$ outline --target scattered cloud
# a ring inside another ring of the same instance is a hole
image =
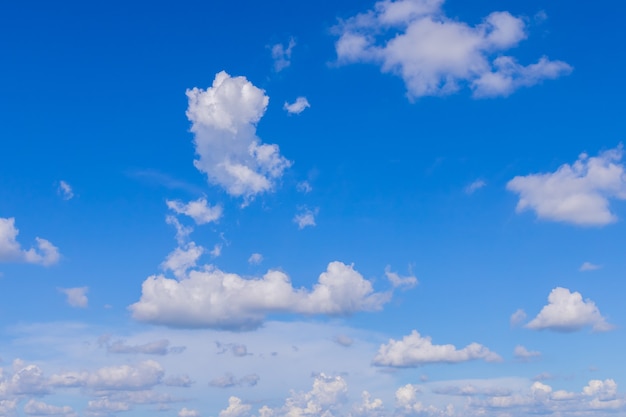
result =
[[[525,326],[530,329],[537,330],[542,330],[546,329],[561,332],[572,332],[580,330],[585,327],[590,326],[594,332],[602,332],[612,330],[613,326],[606,321],[593,301],[589,300],[583,300],[582,295],[578,292],[570,292],[568,288],[557,287],[551,291],[548,297],[548,304],[544,306],[538,315]]]
[[[190,242],[176,248],[166,257],[165,261],[161,264],[161,268],[165,271],[171,271],[175,277],[180,278],[184,277],[189,269],[194,268],[197,264],[198,260],[206,250],[202,246],[197,246],[194,242]]]
[[[167,339],[161,339],[156,341],[137,345],[130,345],[121,340],[112,343],[107,345],[107,353],[124,354],[138,354],[161,355],[165,355],[169,353],[180,353],[185,347],[170,347],[170,341]]]
[[[224,188],[229,195],[244,197],[247,201],[258,194],[273,191],[276,182],[292,163],[280,155],[278,146],[274,144],[262,144],[256,134],[256,125],[265,112],[269,101],[263,90],[256,87],[244,77],[232,77],[223,71],[215,76],[212,87],[205,90],[197,88],[190,89],[186,92],[189,102],[186,114],[192,125],[191,130],[194,134],[194,142],[198,159],[194,160],[195,167],[206,174],[210,183]]]
[[[300,209],[300,212],[295,215],[292,221],[298,225],[298,229],[302,230],[306,227],[312,227],[316,226],[315,217],[319,213],[319,208],[311,209],[305,207]]]
[[[61,180],[58,184],[57,191],[58,195],[64,200],[69,200],[73,198],[74,194],[72,188],[68,182]]]
[[[213,248],[209,253],[211,256],[211,257],[215,258],[221,256],[223,245],[218,243],[219,244],[215,244]]]
[[[517,345],[514,350],[514,355],[518,360],[523,361],[528,361],[534,358],[537,358],[541,356],[541,353],[537,351],[530,351],[525,347],[521,345]]]
[[[160,383],[164,375],[164,371],[160,364],[151,360],[147,360],[134,365],[123,365],[104,367],[92,372],[69,372],[52,375],[49,380],[49,385],[55,387],[86,387],[98,390],[109,390],[113,391],[134,390],[134,391],[148,389]]]
[[[534,211],[539,219],[564,222],[584,226],[603,226],[614,222],[618,219],[609,209],[610,199],[626,200],[626,173],[624,165],[620,163],[623,155],[623,148],[621,144],[616,148],[601,153],[595,157],[589,157],[586,153],[582,153],[573,165],[563,164],[553,173],[532,174],[513,178],[507,185],[507,189],[520,195],[516,209],[518,213],[529,209]]]
[[[259,253],[253,253],[248,259],[248,263],[252,265],[256,265],[260,264],[263,260],[263,256]]]
[[[58,262],[60,258],[60,254],[57,247],[47,240],[39,237],[35,237],[36,247],[26,250],[22,249],[20,243],[16,240],[20,230],[15,227],[15,218],[0,218],[0,262],[23,262],[43,265],[46,266],[52,265]]]
[[[223,213],[223,208],[219,205],[211,206],[207,204],[206,198],[202,197],[197,200],[184,204],[183,202],[176,200],[166,200],[167,207],[178,214],[183,214],[192,218],[196,224],[200,225],[212,222],[215,222],[221,218]]]
[[[296,187],[298,191],[306,194],[312,191],[312,187],[308,181],[300,181],[302,182],[298,182]]]
[[[200,417],[200,413],[197,410],[193,409],[188,409],[184,407],[177,413],[178,417]]]
[[[290,114],[298,114],[302,113],[305,109],[311,107],[306,97],[299,97],[292,103],[285,102],[283,108]]]
[[[228,373],[221,376],[210,381],[209,384],[211,386],[220,388],[241,387],[251,387],[256,385],[261,378],[256,374],[248,374],[241,378],[236,378],[233,374]]]
[[[465,187],[464,192],[469,195],[473,194],[473,193],[482,188],[486,186],[486,182],[482,180],[478,179],[473,182]]]
[[[242,402],[239,398],[232,396],[229,399],[229,404],[227,408],[223,410],[219,413],[218,417],[240,417],[246,415],[251,408],[251,406]]]
[[[271,54],[274,61],[274,71],[279,72],[286,68],[290,66],[291,62],[291,57],[292,51],[296,44],[295,40],[292,36],[286,46],[280,43],[276,44],[271,47]]]
[[[418,283],[417,277],[412,276],[402,277],[398,274],[391,271],[391,267],[387,266],[385,269],[385,274],[387,278],[391,283],[394,288],[402,288],[409,289],[415,287]]]
[[[317,283],[312,290],[294,289],[287,274],[271,269],[261,278],[244,278],[236,274],[224,272],[208,265],[202,270],[191,270],[179,281],[159,275],[150,277],[143,282],[141,299],[129,307],[134,318],[140,321],[178,327],[202,327],[247,330],[256,329],[270,313],[292,313],[310,315],[321,314],[335,316],[348,315],[355,312],[379,310],[392,297],[390,292],[374,292],[371,283],[363,278],[352,266],[332,261],[325,272],[320,275]]]
[[[27,415],[38,416],[46,416],[69,417],[78,417],[78,415],[71,407],[67,406],[56,406],[32,399],[30,399],[24,406],[24,411]]]
[[[383,0],[376,3],[373,9],[345,20],[334,28],[339,38],[335,45],[339,64],[366,62],[380,65],[382,71],[400,76],[404,81],[410,98],[448,95],[456,92],[464,85],[469,85],[475,98],[502,96],[507,96],[519,88],[535,85],[546,79],[554,79],[570,73],[573,68],[566,63],[542,57],[534,64],[526,66],[519,64],[513,56],[502,55],[505,51],[516,46],[528,36],[524,19],[504,11],[492,12],[479,24],[475,26],[447,17],[442,8],[444,0]]]
[[[515,327],[519,325],[526,320],[527,316],[526,312],[522,309],[519,309],[513,313],[510,318],[510,326]]]
[[[73,307],[86,308],[88,305],[88,298],[86,294],[88,291],[88,287],[76,287],[74,288],[59,288],[59,291],[66,295],[66,301],[69,305]]]
[[[218,354],[222,354],[227,352],[231,352],[235,357],[244,357],[249,355],[246,345],[233,343],[224,344],[218,341],[217,340],[216,345],[218,349]]]
[[[597,270],[602,268],[602,266],[600,265],[594,264],[590,262],[585,262],[580,266],[579,271],[583,272]]]
[[[430,336],[422,337],[417,331],[413,330],[411,334],[398,341],[391,338],[388,343],[381,345],[378,352],[371,363],[377,366],[404,367],[415,367],[432,363],[455,363],[468,361],[478,359],[482,359],[488,362],[494,362],[501,361],[501,357],[484,346],[477,343],[473,343],[461,349],[457,349],[454,345],[449,344],[445,345],[433,345]]]

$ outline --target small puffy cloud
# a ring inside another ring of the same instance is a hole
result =
[[[75,288],[59,288],[59,291],[66,295],[66,300],[68,304],[73,307],[86,308],[88,305],[88,298],[86,294],[88,291],[88,287],[77,287]]]
[[[57,190],[58,195],[64,200],[69,200],[73,198],[74,194],[72,188],[68,182],[61,180],[58,185]]]
[[[189,243],[177,248],[168,255],[165,261],[161,264],[161,268],[166,271],[170,271],[178,278],[184,277],[187,271],[197,265],[197,261],[201,257],[205,250],[200,246],[196,246],[195,242],[189,242]]]
[[[478,179],[473,182],[465,187],[464,192],[469,195],[473,194],[473,193],[482,188],[486,186],[486,182],[482,180]]]
[[[579,271],[583,272],[597,270],[602,268],[602,266],[600,265],[594,264],[590,262],[585,262],[579,267]]]
[[[294,217],[292,221],[298,225],[298,229],[302,230],[306,227],[312,227],[316,226],[315,217],[319,211],[318,207],[312,210],[307,208],[302,208],[299,213],[297,213]]]
[[[243,403],[241,399],[236,397],[232,396],[229,399],[229,404],[227,408],[223,410],[219,413],[218,417],[239,417],[243,416],[247,414],[251,408],[251,406]]]
[[[23,262],[43,265],[48,266],[56,263],[60,260],[60,255],[57,247],[47,240],[37,237],[35,239],[37,247],[26,250],[23,249],[17,239],[20,230],[15,227],[15,218],[0,218],[0,262]]]
[[[347,380],[340,376],[332,376],[321,373],[315,376],[312,389],[308,392],[300,393],[293,392],[291,396],[287,398],[284,405],[280,410],[280,415],[289,416],[315,415],[322,416],[331,416],[333,411],[345,402],[348,388]]]
[[[232,374],[228,373],[221,376],[210,381],[209,384],[211,386],[221,388],[228,388],[237,386],[242,387],[251,387],[256,385],[261,378],[256,374],[248,374],[241,378],[237,378]]]
[[[610,199],[626,200],[626,171],[621,161],[624,149],[621,145],[614,149],[603,152],[595,157],[590,157],[584,153],[572,165],[566,164],[561,165],[555,172],[549,173],[532,174],[525,176],[517,176],[507,183],[507,189],[519,194],[519,201],[516,208],[517,213],[532,209],[540,219],[570,223],[583,226],[603,226],[614,222],[618,219],[609,209]]]
[[[515,58],[503,53],[516,46],[528,36],[523,18],[512,16],[509,12],[501,11],[491,13],[480,23],[474,26],[446,16],[442,8],[444,0],[383,0],[377,2],[372,10],[358,14],[340,23],[334,30],[339,37],[335,46],[339,64],[366,62],[379,65],[382,71],[400,76],[404,80],[410,99],[425,96],[441,96],[455,93],[464,85],[470,86],[476,98],[500,96],[507,96],[519,88],[535,85],[547,79],[554,79],[570,73],[572,69],[567,63],[542,57],[535,63],[526,66],[518,63]]]
[[[377,366],[404,367],[415,367],[431,363],[456,363],[479,359],[489,362],[501,361],[501,357],[484,346],[477,343],[473,343],[461,349],[457,349],[454,345],[449,344],[445,345],[433,345],[430,336],[422,337],[415,329],[410,335],[406,336],[401,340],[390,339],[388,344],[381,345],[378,352],[371,363]]]
[[[527,316],[526,312],[522,309],[519,309],[513,313],[510,318],[510,326],[515,327],[519,325],[526,320]]]
[[[196,224],[200,225],[212,222],[215,222],[221,218],[223,211],[222,206],[218,205],[212,206],[208,205],[206,198],[202,197],[197,200],[186,203],[176,200],[166,200],[167,207],[178,214],[183,214],[192,218]]]
[[[244,77],[233,77],[222,71],[215,76],[212,87],[205,90],[194,88],[186,91],[189,102],[186,114],[192,125],[191,130],[194,134],[194,142],[198,158],[194,162],[196,168],[205,173],[210,183],[224,188],[229,195],[244,197],[247,201],[258,194],[273,191],[276,182],[292,163],[280,155],[279,147],[274,144],[262,144],[256,134],[256,125],[265,112],[269,101],[263,90],[256,87]]]
[[[193,409],[188,409],[184,407],[177,413],[178,417],[200,417],[200,413],[197,410]]]
[[[215,258],[221,256],[223,245],[218,243],[219,244],[215,244],[213,248],[209,253],[211,256],[211,257]]]
[[[570,292],[568,288],[557,287],[551,291],[548,297],[548,304],[544,306],[537,316],[524,326],[534,330],[542,330],[546,329],[561,332],[571,332],[579,330],[584,327],[591,326],[594,332],[600,332],[612,330],[613,326],[606,321],[593,301],[589,300],[583,300],[582,295],[578,292]]]
[[[355,312],[379,310],[391,298],[391,293],[375,292],[371,283],[349,265],[332,261],[325,272],[321,274],[312,290],[294,289],[288,276],[280,271],[270,270],[261,278],[246,278],[208,266],[199,271],[193,270],[188,273],[186,278],[179,281],[161,276],[151,276],[143,282],[141,299],[129,307],[134,318],[140,321],[177,327],[203,327],[248,330],[257,328],[269,313],[295,313],[309,315],[321,314],[335,316],[348,315]]]
[[[283,108],[290,114],[298,114],[302,113],[305,109],[311,107],[306,97],[299,97],[292,103],[285,102]]]
[[[521,345],[517,345],[514,350],[514,355],[518,360],[523,361],[528,361],[534,358],[540,357],[541,353],[537,351],[530,351],[525,347]]]
[[[387,266],[385,269],[385,274],[387,278],[391,283],[394,288],[403,288],[407,289],[415,287],[418,283],[417,277],[412,276],[402,277],[398,274],[391,271],[391,267]]]
[[[271,47],[271,54],[274,61],[274,71],[279,72],[286,68],[290,66],[291,62],[290,61],[293,48],[297,45],[294,38],[290,38],[290,39],[287,45],[279,44],[281,43],[276,44]]]
[[[262,254],[258,253],[253,253],[248,259],[248,263],[252,265],[256,265],[260,264],[263,260],[263,258]]]
[[[56,406],[32,399],[30,399],[24,406],[24,411],[27,415],[34,416],[46,416],[69,417],[76,417],[78,416],[71,407],[67,406]]]

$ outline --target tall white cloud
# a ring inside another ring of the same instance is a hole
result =
[[[194,162],[196,168],[207,174],[209,182],[224,188],[231,196],[240,196],[249,199],[258,194],[273,190],[276,182],[292,163],[280,155],[278,144],[262,144],[256,134],[256,125],[265,112],[269,101],[263,90],[256,87],[244,77],[232,77],[223,71],[216,75],[211,87],[205,90],[197,88],[190,89],[186,92],[189,102],[186,114],[192,125],[191,130],[195,136],[194,141],[198,158]]]
[[[591,325],[593,331],[600,332],[611,330],[614,327],[606,321],[593,301],[588,299],[584,301],[580,292],[570,292],[568,288],[557,287],[552,290],[548,297],[548,304],[544,306],[537,316],[524,326],[534,330],[550,330],[562,332],[571,332],[576,331]]]
[[[529,209],[534,211],[539,218],[547,220],[566,222],[584,226],[602,226],[614,222],[618,219],[609,209],[610,199],[626,200],[626,170],[621,161],[623,153],[623,148],[620,144],[617,148],[600,153],[597,157],[589,157],[586,153],[582,153],[573,165],[563,164],[553,173],[532,174],[525,176],[517,176],[507,183],[507,189],[520,195],[516,209],[518,213]]]
[[[434,345],[431,338],[427,336],[423,338],[417,331],[413,330],[411,334],[406,336],[401,340],[390,339],[388,343],[381,345],[378,352],[371,363],[377,366],[404,367],[415,367],[431,363],[456,363],[479,359],[491,362],[501,361],[501,357],[484,346],[477,343],[473,343],[461,349],[457,349],[454,345],[450,344],[444,345]]]
[[[35,237],[36,248],[31,248],[27,250],[23,250],[17,239],[19,231],[15,226],[15,218],[0,218],[0,262],[24,262],[48,266],[57,263],[61,257],[57,247],[47,240],[39,237]]]
[[[524,20],[507,12],[492,12],[480,24],[473,26],[459,20],[448,18],[442,10],[443,0],[384,0],[376,3],[373,9],[350,18],[342,22],[335,28],[339,38],[335,45],[339,63],[370,62],[381,66],[382,71],[399,75],[404,81],[410,97],[446,95],[458,91],[462,85],[469,85],[475,97],[507,96],[520,87],[530,86],[547,79],[554,79],[571,72],[572,68],[563,61],[551,61],[543,56],[537,63],[526,66],[520,64],[511,56],[501,55],[505,51],[515,46],[527,37]]]
[[[201,197],[197,200],[186,203],[176,200],[167,200],[166,203],[168,208],[179,214],[183,214],[190,217],[199,225],[217,221],[221,218],[223,211],[222,206],[218,205],[212,206],[208,205],[206,198]]]
[[[391,293],[375,292],[371,283],[362,277],[352,266],[332,261],[325,272],[320,275],[317,283],[312,290],[294,288],[286,274],[272,269],[260,278],[244,278],[236,274],[224,272],[214,267],[206,266],[201,270],[193,270],[179,280],[169,279],[161,275],[151,276],[143,282],[141,299],[129,307],[134,318],[141,321],[172,326],[222,328],[246,330],[257,328],[269,313],[292,313],[310,315],[321,314],[335,316],[348,315],[355,312],[379,310],[391,298]]]

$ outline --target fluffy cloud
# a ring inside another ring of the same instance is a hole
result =
[[[225,328],[234,329],[254,329],[260,325],[268,313],[286,313],[338,315],[346,315],[360,311],[369,311],[378,310],[391,298],[391,293],[374,292],[372,284],[361,276],[352,266],[337,262],[331,262],[326,271],[319,276],[318,282],[312,290],[294,288],[286,274],[280,271],[270,270],[261,278],[249,279],[208,266],[203,271],[191,270],[186,278],[179,280],[169,279],[163,276],[151,276],[143,282],[141,300],[129,307],[134,318],[141,321],[172,326]]]
[[[302,208],[299,213],[296,214],[293,219],[293,222],[297,224],[300,230],[306,227],[312,227],[316,226],[315,217],[319,211],[318,207],[312,210],[307,208]]]
[[[68,304],[73,307],[86,308],[88,305],[88,297],[85,295],[88,291],[88,287],[76,287],[74,288],[59,288],[59,291],[66,295],[66,300]]]
[[[229,397],[229,404],[227,408],[223,410],[219,413],[219,417],[239,417],[244,415],[248,413],[251,408],[251,406],[242,402],[240,398],[234,397]]]
[[[269,101],[263,90],[256,87],[244,77],[232,77],[225,72],[221,72],[216,75],[212,86],[206,90],[195,88],[186,91],[189,102],[186,114],[192,125],[191,130],[195,136],[195,145],[198,158],[194,163],[199,170],[207,174],[210,183],[223,187],[230,195],[243,197],[249,199],[260,193],[269,192],[274,188],[276,182],[282,175],[284,170],[290,166],[291,162],[281,156],[277,145],[261,144],[256,134],[256,125],[264,114]]]
[[[548,304],[542,308],[538,315],[525,326],[530,329],[537,330],[543,330],[545,329],[562,332],[571,332],[579,330],[587,326],[591,326],[593,331],[600,332],[611,330],[613,326],[609,324],[601,314],[594,302],[588,299],[584,300],[579,292],[571,292],[567,288],[557,287],[551,291],[548,297]]]
[[[200,246],[196,246],[194,242],[190,242],[177,248],[168,255],[165,261],[161,264],[161,268],[166,271],[170,271],[178,278],[184,277],[188,270],[195,267],[199,258],[201,257],[205,250]]]
[[[179,214],[183,214],[190,217],[199,225],[214,222],[221,218],[224,209],[219,205],[212,206],[208,205],[206,198],[199,198],[198,200],[192,201],[186,204],[177,200],[167,200],[166,203],[168,208]]]
[[[263,261],[263,257],[262,254],[258,253],[253,253],[248,259],[248,263],[253,265],[257,265],[261,263]]]
[[[451,416],[455,415],[453,405],[448,405],[444,411],[433,405],[425,406],[422,402],[418,400],[419,386],[408,384],[397,390],[395,394],[396,408],[400,415],[442,416]]]
[[[298,114],[302,113],[305,109],[310,107],[310,105],[306,97],[298,97],[294,103],[291,103],[285,102],[283,107],[288,113],[293,114]]]
[[[16,240],[19,231],[15,226],[15,218],[0,218],[0,262],[24,262],[36,264],[40,264],[46,266],[54,264],[58,262],[60,255],[57,247],[47,240],[37,237],[35,239],[37,248],[32,248],[24,251]]]
[[[105,390],[118,391],[129,390],[134,391],[147,389],[161,383],[164,373],[164,371],[160,364],[151,360],[141,362],[136,365],[124,365],[104,367],[92,372],[73,372],[51,375],[49,382],[50,386],[63,387],[87,387],[96,390]]]
[[[430,337],[422,337],[415,329],[410,335],[406,336],[400,341],[390,339],[388,344],[381,345],[378,352],[371,363],[377,366],[406,367],[414,367],[431,363],[455,363],[468,361],[478,359],[482,359],[489,362],[501,361],[501,357],[484,346],[477,343],[473,343],[462,349],[458,349],[453,345],[449,344],[445,345],[433,345]]]
[[[64,200],[69,200],[73,198],[74,194],[71,186],[65,181],[61,180],[58,185],[57,192],[61,197]]]
[[[602,226],[614,222],[618,218],[609,210],[609,199],[615,199],[622,200],[626,199],[626,173],[624,165],[620,163],[623,155],[623,149],[621,145],[614,149],[603,152],[595,157],[590,157],[585,153],[581,154],[576,162],[572,165],[564,164],[552,173],[531,174],[526,176],[517,176],[507,183],[507,189],[520,195],[516,209],[518,213],[529,209],[533,210],[539,218],[548,220],[565,222],[585,226]]]
[[[547,79],[554,79],[571,72],[572,68],[563,61],[551,61],[543,56],[537,63],[526,66],[520,64],[511,56],[501,55],[505,51],[515,46],[527,37],[524,20],[507,12],[492,12],[477,26],[446,17],[442,9],[443,0],[384,0],[376,3],[373,9],[350,18],[336,27],[339,38],[335,45],[339,63],[370,62],[381,66],[382,71],[399,75],[404,81],[410,97],[445,95],[456,92],[464,84],[469,85],[475,97],[507,96],[520,87],[530,86]]]
[[[274,60],[274,68],[277,73],[288,67],[291,63],[290,61],[293,48],[297,45],[294,38],[291,38],[286,46],[282,44],[276,44],[272,46],[271,51],[272,57]]]

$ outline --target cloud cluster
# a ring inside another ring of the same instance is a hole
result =
[[[36,237],[36,248],[31,248],[27,250],[23,250],[17,239],[19,231],[15,226],[15,218],[0,218],[0,262],[23,262],[43,265],[48,266],[56,263],[60,260],[60,255],[57,247],[47,240],[42,238]]]
[[[192,123],[191,130],[194,134],[194,142],[198,158],[194,162],[196,168],[207,174],[209,182],[225,189],[228,194],[249,199],[258,194],[271,191],[285,170],[292,164],[280,154],[278,145],[272,144],[262,144],[256,134],[256,125],[265,112],[269,101],[263,90],[256,87],[244,77],[233,77],[222,71],[216,75],[211,87],[205,90],[197,88],[187,90],[188,103],[187,116]]]
[[[451,94],[459,90],[463,84],[469,85],[475,97],[507,96],[521,87],[531,86],[547,79],[553,79],[569,73],[572,69],[567,63],[542,57],[536,63],[526,66],[519,64],[515,58],[501,53],[516,46],[527,37],[525,21],[506,12],[492,12],[479,24],[475,26],[447,17],[442,9],[444,0],[384,0],[376,3],[373,9],[350,18],[340,23],[335,29],[339,36],[335,46],[339,63],[370,62],[381,66],[382,71],[399,75],[404,81],[410,98]]]
[[[371,283],[349,265],[332,261],[321,275],[312,290],[294,288],[286,274],[280,271],[270,270],[262,278],[245,278],[236,274],[224,272],[208,265],[202,270],[192,270],[179,280],[170,279],[161,275],[151,276],[144,281],[140,300],[129,307],[134,318],[140,321],[171,326],[190,327],[202,327],[247,330],[257,328],[269,313],[293,313],[309,315],[321,314],[335,316],[348,315],[355,312],[379,310],[391,298],[391,293],[375,292]]]
[[[623,154],[623,148],[620,144],[617,148],[600,153],[597,157],[589,157],[586,153],[582,153],[572,165],[564,164],[552,173],[531,174],[526,176],[517,176],[507,183],[507,189],[520,195],[516,209],[518,213],[529,209],[534,211],[539,218],[547,220],[571,223],[583,226],[602,226],[616,221],[617,217],[609,209],[609,199],[626,200],[626,170],[621,161]]]
[[[450,344],[444,345],[434,345],[430,336],[422,337],[417,331],[413,330],[411,334],[406,336],[401,340],[390,339],[388,343],[381,345],[378,352],[371,363],[377,366],[404,367],[415,367],[427,364],[438,363],[456,363],[479,359],[491,362],[502,361],[501,357],[484,346],[477,343],[473,343],[461,349],[457,349],[454,345]]]
[[[546,329],[561,332],[571,332],[576,331],[591,325],[593,331],[598,332],[610,331],[614,327],[606,321],[593,301],[589,300],[583,300],[582,295],[578,292],[571,292],[567,288],[557,287],[552,290],[548,297],[548,304],[544,306],[537,316],[524,326],[534,330],[542,330]]]

